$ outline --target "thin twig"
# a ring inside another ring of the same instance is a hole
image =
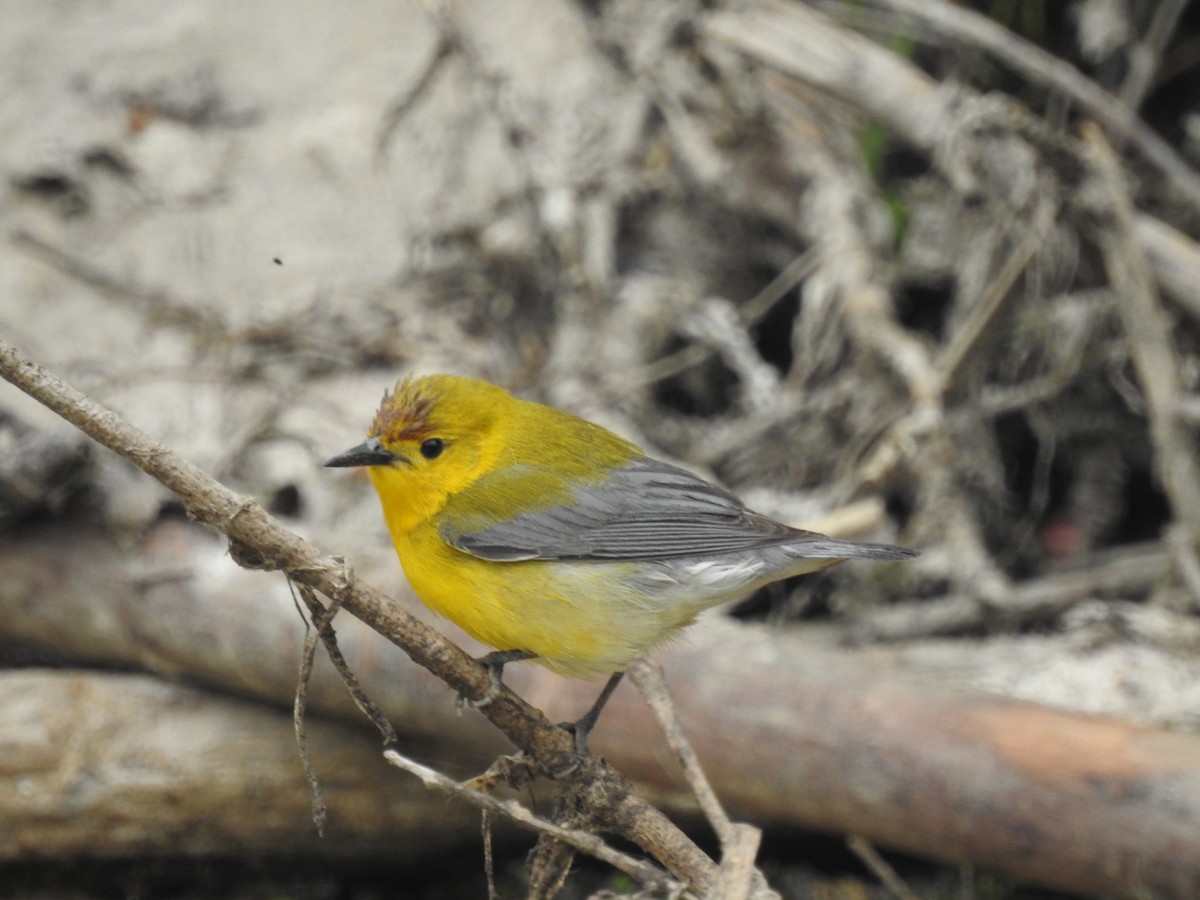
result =
[[[359,709],[367,716],[380,732],[386,746],[394,746],[398,741],[396,731],[380,708],[365,692],[341,651],[331,622],[338,611],[339,605],[335,599],[327,608],[323,605],[313,589],[307,585],[297,584],[297,588],[309,610],[316,630],[336,671],[347,688]]]
[[[1114,138],[1126,140],[1163,173],[1178,193],[1186,197],[1195,209],[1200,210],[1200,177],[1175,151],[1171,146],[1141,121],[1130,107],[1120,102],[1073,66],[1026,41],[979,13],[941,0],[874,0],[879,4],[907,16],[922,26],[921,35],[940,34],[953,40],[983,49],[1033,82],[1053,89],[1069,97],[1090,116],[1103,125]]]
[[[1093,126],[1083,130],[1097,195],[1091,199],[1102,219],[1097,229],[1109,280],[1120,301],[1116,305],[1127,336],[1131,355],[1149,412],[1151,437],[1158,452],[1158,468],[1176,519],[1187,529],[1194,545],[1200,543],[1200,470],[1191,431],[1176,414],[1183,391],[1180,377],[1181,365],[1172,338],[1173,327],[1159,299],[1145,259],[1132,236],[1132,206],[1122,170],[1101,131]]]
[[[1139,108],[1152,84],[1163,55],[1178,24],[1179,19],[1188,4],[1188,0],[1162,0],[1156,6],[1150,24],[1144,37],[1133,45],[1128,52],[1128,71],[1119,93],[1120,101],[1132,110]]]
[[[802,4],[787,4],[769,0],[715,13],[701,22],[701,33],[716,44],[723,44],[810,85],[826,90],[870,119],[883,123],[895,136],[932,155],[934,165],[941,167],[952,184],[957,183],[939,150],[962,117],[959,107],[966,101],[979,101],[979,95],[960,85],[951,92],[902,57],[861,36],[842,27]],[[1193,315],[1200,317],[1196,272],[1200,267],[1200,255],[1195,244],[1177,231],[1142,213],[1134,218],[1134,234],[1154,268],[1156,276]],[[1050,138],[1027,112],[1014,107],[1012,126],[1046,139]],[[1105,113],[1120,105],[1071,67],[1066,68],[1100,94],[1096,99]],[[1063,138],[1056,140],[1057,149],[1073,156],[1077,151],[1077,142]],[[985,19],[981,26],[1004,38],[1012,35]],[[1200,184],[1195,173],[1187,169],[1180,177],[1191,183]],[[910,2],[905,10],[915,16],[922,11]],[[1200,186],[1188,192],[1189,196],[1200,196]],[[1172,161],[1173,171],[1186,167]]]
[[[669,744],[679,760],[688,781],[713,829],[723,846],[734,841],[733,823],[725,812],[702,769],[691,745],[684,734],[668,693],[661,667],[642,656],[627,666],[627,673],[644,697]]]
[[[767,886],[765,879],[755,865],[762,836],[761,830],[748,824],[732,822],[723,808],[704,772],[690,742],[685,735],[669,695],[661,666],[642,656],[628,666],[627,673],[644,697],[669,744],[675,753],[687,780],[717,836],[722,848],[721,862],[716,883],[706,896],[715,900],[744,900],[751,897],[763,899],[779,896]]]
[[[765,879],[755,866],[763,834],[759,828],[743,823],[733,823],[728,841],[723,843],[721,863],[717,883],[708,896],[712,900],[767,900],[771,898],[779,900],[779,895],[766,886]]]
[[[953,594],[917,603],[907,603],[870,611],[860,615],[851,628],[854,642],[898,641],[941,634],[961,633],[988,623],[995,629],[997,616],[1014,626],[1059,614],[1081,601],[1099,596],[1125,596],[1143,593],[1162,577],[1171,560],[1158,541],[1095,554],[1086,567],[1027,580],[1014,587],[1001,609],[989,608],[973,595]]]
[[[484,857],[484,868],[489,900],[500,900],[495,884],[495,873],[491,822],[492,816],[488,809],[482,809],[481,814],[481,835],[483,843]]]
[[[1193,610],[1200,608],[1200,560],[1192,531],[1178,524],[1166,531],[1166,543],[1175,569],[1192,600],[1191,606]]]
[[[861,210],[871,202],[866,187],[847,172],[845,168],[822,143],[807,141],[805,163],[812,180],[808,200],[812,224],[809,229],[819,261],[819,272],[832,286],[848,329],[855,342],[891,368],[903,381],[914,406],[920,409],[940,406],[940,380],[924,345],[897,322],[892,295],[882,275],[869,238],[861,223]],[[780,117],[786,127],[796,128],[793,117]]]
[[[191,517],[214,527],[230,538],[240,563],[260,568],[284,570],[296,583],[309,585],[332,599],[407,653],[412,659],[467,697],[480,698],[495,687],[486,671],[460,649],[374,589],[357,581],[342,561],[322,553],[267,514],[259,504],[226,488],[177,454],[27,358],[8,343],[0,339],[0,376],[177,493]],[[699,890],[707,890],[715,881],[717,866],[660,812],[636,796],[631,785],[605,762],[590,754],[576,770],[598,825],[617,829],[656,857],[664,866]],[[481,712],[545,770],[560,771],[577,758],[574,738],[504,687]]]
[[[817,254],[812,250],[808,250],[795,259],[769,282],[762,290],[738,309],[739,317],[743,327],[747,328],[757,323],[777,302],[785,297],[816,269],[818,259]],[[667,379],[707,360],[716,352],[712,346],[701,344],[691,344],[684,348],[646,365],[621,382],[622,391]]]
[[[527,829],[550,836],[612,866],[645,885],[652,886],[672,887],[673,883],[665,871],[611,848],[595,835],[587,832],[564,828],[538,817],[514,800],[501,800],[491,795],[469,787],[402,755],[393,748],[384,751],[384,757],[389,763],[418,777],[429,788],[443,791],[492,814],[502,816]]]
[[[942,379],[944,392],[954,384],[971,352],[980,342],[1012,293],[1013,286],[1043,245],[1044,236],[1034,229],[1011,251],[977,303],[973,305],[965,320],[943,348],[936,361],[936,367]]]
[[[847,839],[848,846],[891,893],[899,900],[919,900],[916,894],[912,892],[898,875],[890,864],[875,850],[874,846],[859,836],[853,836]]]
[[[309,621],[305,619],[305,636],[293,707],[293,724],[299,753],[310,790],[313,822],[319,836],[324,837],[324,825],[327,819],[327,808],[320,783],[307,742],[306,717],[308,690],[315,660],[316,648],[320,639],[318,631]]]
[[[644,656],[631,662],[626,671],[645,699],[682,767],[686,778],[719,840],[723,852],[716,883],[707,895],[715,900],[739,900],[751,897],[765,899],[779,896],[766,885],[765,879],[756,867],[757,854],[762,835],[761,830],[748,824],[732,822],[723,808],[704,772],[690,742],[685,735],[669,695],[661,667]]]

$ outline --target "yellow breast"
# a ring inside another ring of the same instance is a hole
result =
[[[432,524],[427,523],[402,534],[393,533],[401,564],[416,594],[431,608],[452,621],[481,642],[498,649],[520,649],[536,654],[540,663],[565,675],[591,677],[619,671],[635,656],[645,652],[692,619],[692,614],[682,614],[677,604],[660,605],[637,590],[637,564],[622,562],[539,561],[499,562],[480,560],[445,544]]]

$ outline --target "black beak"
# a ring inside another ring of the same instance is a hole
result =
[[[403,458],[398,456],[385,449],[377,438],[372,438],[342,453],[335,456],[324,463],[324,467],[350,467],[388,465]]]

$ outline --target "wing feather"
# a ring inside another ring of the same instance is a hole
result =
[[[472,555],[489,560],[647,560],[725,554],[770,545],[812,542],[811,551],[797,554],[817,558],[860,556],[899,558],[896,553],[866,552],[872,545],[834,541],[814,533],[793,529],[748,510],[734,495],[682,469],[644,456],[615,471],[603,484],[578,486],[573,490],[571,502],[501,520],[485,507],[491,495],[512,496],[509,490],[493,490],[486,477],[447,504],[441,535],[448,543]],[[471,522],[492,522],[484,527],[471,527]]]

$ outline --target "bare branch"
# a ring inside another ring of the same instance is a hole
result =
[[[1174,188],[1187,198],[1194,208],[1200,209],[1200,176],[1177,155],[1171,146],[1142,122],[1133,109],[1104,90],[1074,67],[1020,38],[979,13],[939,0],[877,0],[882,4],[912,19],[924,28],[957,41],[982,48],[1035,83],[1050,87],[1068,96],[1118,140],[1127,141],[1166,176]]]
[[[472,698],[482,698],[492,685],[488,673],[465,653],[372,588],[356,581],[342,561],[325,555],[271,518],[256,502],[227,489],[178,455],[19,353],[8,342],[0,341],[0,375],[174,491],[194,519],[219,529],[239,548],[238,563],[248,567],[284,570],[292,579],[320,591],[404,650],[415,662],[430,670],[458,692]],[[597,818],[619,829],[662,862],[674,874],[703,890],[713,883],[715,865],[661,813],[635,796],[631,785],[602,760],[591,755],[579,768],[579,777],[588,780],[586,795]],[[574,738],[505,688],[481,711],[546,771],[563,771],[574,758]]]
[[[491,814],[504,817],[525,828],[554,838],[611,865],[647,887],[677,888],[662,870],[610,847],[594,834],[573,829],[563,828],[537,816],[514,800],[500,800],[489,794],[468,786],[404,756],[394,749],[384,751],[384,758],[391,764],[420,778],[427,788],[436,789],[456,797]]]
[[[1116,158],[1099,129],[1090,127],[1084,131],[1099,195],[1091,199],[1101,216],[1098,238],[1104,253],[1109,280],[1120,301],[1116,305],[1129,340],[1130,351],[1149,410],[1151,435],[1157,448],[1159,472],[1177,518],[1188,529],[1193,545],[1200,543],[1200,465],[1196,459],[1190,427],[1177,416],[1182,391],[1179,374],[1181,367],[1172,338],[1172,326],[1160,301],[1144,256],[1134,240],[1132,204]]]

